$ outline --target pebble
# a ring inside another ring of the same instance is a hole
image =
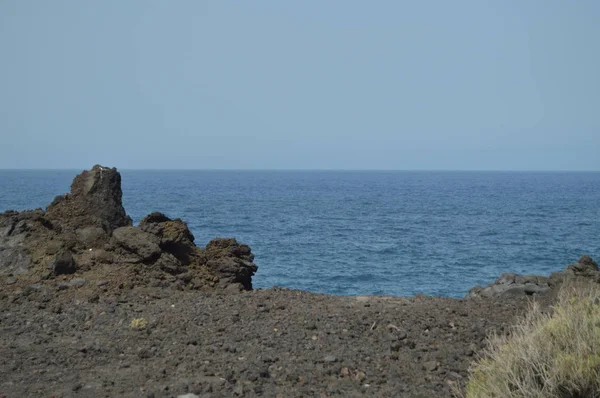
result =
[[[337,358],[335,356],[329,355],[324,358],[324,361],[329,363],[336,362],[337,360]]]
[[[360,382],[366,378],[366,374],[364,372],[360,371],[358,371],[354,377],[354,379]]]
[[[191,393],[187,393],[189,394],[178,395],[177,398],[199,398],[199,396],[195,394]]]
[[[437,370],[439,365],[437,361],[428,361],[423,364],[423,369],[427,371],[433,371]]]
[[[238,384],[234,389],[233,393],[236,395],[241,396],[244,394],[244,389],[242,384]]]
[[[210,384],[219,385],[223,385],[226,383],[226,379],[216,376],[201,376],[197,378],[197,381],[203,384],[205,383]]]
[[[447,377],[449,380],[458,380],[463,379],[463,376],[453,371],[449,371],[451,372],[448,372]]]
[[[407,333],[404,329],[392,324],[390,324],[386,327],[400,340],[403,340],[407,338]]]
[[[43,286],[39,284],[32,284],[27,287],[27,289],[30,291],[41,291],[43,288]]]
[[[76,287],[80,287],[86,284],[87,282],[87,280],[83,278],[73,278],[67,283],[71,286]]]

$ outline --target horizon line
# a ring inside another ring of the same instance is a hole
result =
[[[517,172],[540,173],[595,173],[600,172],[600,169],[594,170],[576,169],[572,170],[548,169],[445,169],[353,169],[331,168],[244,168],[246,169],[236,168],[117,168],[118,171],[201,171],[228,172],[255,172],[259,171],[280,172]],[[0,168],[0,171],[65,171],[90,170],[91,168],[84,168],[70,167],[68,168]]]

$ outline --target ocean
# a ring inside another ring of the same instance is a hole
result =
[[[411,296],[419,293],[462,298],[472,286],[489,283],[505,272],[544,274],[560,270],[586,253],[600,261],[600,172],[490,172],[382,171],[147,171],[121,170],[125,209],[136,223],[151,211],[160,211],[173,218],[179,217],[188,223],[200,247],[215,237],[234,237],[252,248],[259,269],[253,280],[255,288],[284,287],[337,295],[382,295]],[[0,170],[0,211],[45,207],[57,195],[68,192],[71,181],[80,170]]]

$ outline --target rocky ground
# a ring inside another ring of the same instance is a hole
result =
[[[56,397],[175,397],[189,393],[202,397],[264,396],[269,397],[360,397],[450,397],[453,385],[463,386],[470,362],[484,345],[486,334],[493,330],[504,333],[527,306],[528,298],[453,299],[419,296],[409,299],[385,297],[336,297],[282,289],[212,293],[181,291],[173,289],[98,285],[87,280],[83,285],[51,288],[45,285],[25,286],[12,285],[0,295],[0,396],[13,397],[33,396]]]
[[[597,264],[587,257],[548,278],[505,274],[490,286],[473,288],[466,300],[421,296],[410,298],[384,297],[336,297],[283,289],[252,290],[252,275],[257,271],[250,248],[231,239],[215,239],[202,249],[194,244],[194,237],[183,220],[172,220],[160,213],[151,213],[135,228],[122,206],[120,176],[116,170],[98,166],[75,177],[70,193],[58,197],[44,210],[0,213],[0,398],[33,396],[48,397],[302,397],[450,397],[454,389],[464,386],[470,364],[482,350],[489,332],[506,333],[535,299],[547,310],[555,293],[565,279],[584,278],[600,281]]]

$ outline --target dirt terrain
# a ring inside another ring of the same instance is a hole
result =
[[[43,284],[28,286],[8,285],[0,295],[0,396],[11,397],[37,396],[44,397],[175,397],[189,393],[202,397],[264,396],[269,397],[360,397],[450,397],[452,384],[464,384],[469,365],[490,330],[504,332],[527,305],[528,298],[476,299],[461,300],[420,296],[408,299],[384,297],[336,297],[276,288],[265,290],[219,293],[202,293],[160,288],[126,288],[87,280],[84,285],[52,288]]]

